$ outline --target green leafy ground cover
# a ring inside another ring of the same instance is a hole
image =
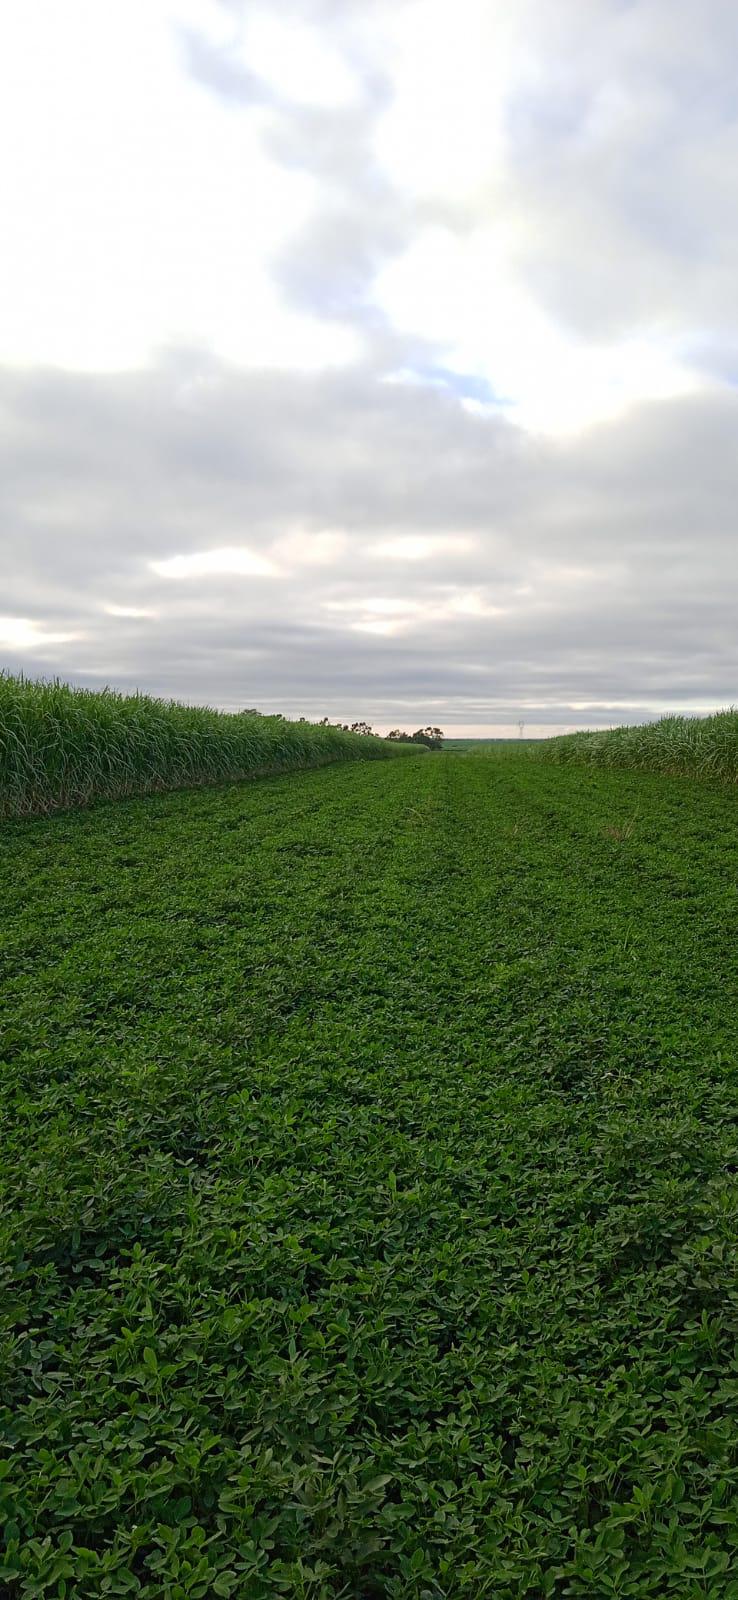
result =
[[[290,1597],[419,1600],[582,1596],[730,1600],[738,1594],[738,960],[735,795],[694,781],[544,766],[521,755],[352,765],[253,785],[151,798],[2,828],[0,870],[3,1241],[0,1521],[5,1541],[0,1585],[7,1596]]]

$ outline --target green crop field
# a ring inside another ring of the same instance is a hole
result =
[[[9,1597],[286,1600],[736,1599],[738,1592],[738,822],[734,789],[683,778],[551,764],[510,752],[347,764],[251,784],[167,794],[3,825],[0,834],[0,1054],[3,1064],[0,1529],[0,1593]]]

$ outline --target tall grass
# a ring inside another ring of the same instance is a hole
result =
[[[542,741],[533,752],[535,756],[561,763],[575,763],[714,778],[732,782],[738,781],[738,709],[732,708],[706,717],[671,715],[647,724],[617,728],[602,732],[579,732]]]
[[[267,775],[339,761],[419,754],[424,747],[343,732],[336,728],[247,713],[231,714],[136,694],[128,697],[109,689],[94,691],[76,689],[58,681],[35,681],[0,673],[0,817],[20,817],[144,793]]]

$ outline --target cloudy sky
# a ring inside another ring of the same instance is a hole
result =
[[[706,710],[738,701],[738,7],[718,0],[152,0],[28,0],[2,8],[0,39],[0,663],[7,669],[221,705],[369,720],[378,728],[431,720],[454,732],[606,725],[671,710]]]

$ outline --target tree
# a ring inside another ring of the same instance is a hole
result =
[[[387,740],[402,741],[410,742],[411,736],[399,729],[394,729],[386,735]]]
[[[413,742],[417,742],[423,744],[431,750],[438,750],[442,749],[444,735],[440,728],[433,726],[429,726],[417,730],[411,737]]]
[[[364,721],[359,721],[352,724],[350,730],[353,733],[364,735],[371,735],[373,731],[370,725]]]

